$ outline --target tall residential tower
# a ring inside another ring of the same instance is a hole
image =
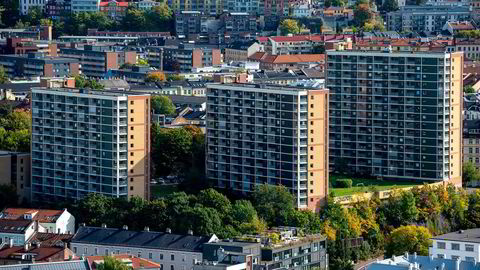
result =
[[[348,167],[352,173],[395,179],[430,181],[451,181],[455,184],[461,184],[462,153],[462,85],[463,53],[424,52],[420,53],[341,51],[327,51],[327,86],[330,90],[330,160],[333,170],[343,170]]]
[[[97,193],[117,197],[129,197],[136,196],[149,199],[150,149],[150,96],[137,94],[130,95],[123,93],[56,88],[58,89],[32,88],[32,148],[31,153],[32,179],[31,183],[32,201],[50,202],[79,199],[90,193]]]
[[[244,193],[251,192],[257,184],[284,185],[295,195],[297,208],[318,209],[324,202],[328,187],[328,91],[324,89],[285,87],[274,85],[242,84],[210,84],[207,89],[207,177],[215,181],[218,187]]]

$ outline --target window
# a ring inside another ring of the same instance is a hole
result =
[[[88,248],[86,246],[84,249],[84,254],[88,254]]]
[[[454,250],[460,250],[460,245],[455,243],[452,243],[451,245],[451,249]]]
[[[133,122],[134,120],[134,118],[130,118],[130,121]]]
[[[133,173],[135,171],[132,169],[131,168],[130,173]]]
[[[130,101],[130,105],[134,105],[134,101]]]
[[[132,109],[129,111],[132,113],[134,113],[134,110]]]
[[[474,257],[470,257],[466,256],[465,258],[465,262],[466,261],[472,262],[476,260],[475,259]]]
[[[170,267],[170,270],[174,270],[174,266],[172,264]]]
[[[469,244],[465,244],[465,250],[471,252],[475,251],[474,250],[474,245]]]
[[[182,259],[183,262],[187,261],[186,260],[186,256],[187,255],[183,254]]]
[[[452,255],[451,258],[452,260],[456,260],[460,258],[460,256]]]
[[[151,253],[149,253],[149,259],[153,259],[153,254]]]
[[[134,130],[134,127],[132,126],[131,125],[130,130]]]
[[[439,254],[437,255],[439,259],[445,259],[445,255],[443,254]]]
[[[134,161],[130,161],[130,164],[133,165],[134,163]]]
[[[130,156],[134,156],[134,152],[132,152],[131,151]]]
[[[98,255],[98,248],[95,248],[94,250],[94,254],[97,255]]]
[[[159,254],[160,260],[163,260],[163,254]]]
[[[134,135],[131,135],[130,138],[133,139],[134,139]]]
[[[437,248],[440,249],[445,249],[446,247],[446,243],[444,242],[437,242]]]
[[[74,253],[77,253],[77,247],[74,247],[73,249]]]
[[[133,182],[134,180],[134,178],[130,178],[130,181]]]
[[[134,187],[133,189],[133,186],[130,186],[130,190],[133,191]]]
[[[171,260],[174,261],[175,259],[175,258],[174,254],[171,254]]]
[[[142,256],[142,254],[139,250],[138,254],[138,258],[141,258]]]
[[[134,146],[133,142],[131,145],[130,143],[130,147],[133,148]]]

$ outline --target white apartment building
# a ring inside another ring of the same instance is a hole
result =
[[[161,3],[150,0],[144,0],[136,3],[138,9],[145,10],[150,10],[154,7],[159,5]]]
[[[74,12],[92,12],[99,11],[100,1],[101,0],[71,0],[71,11]]]
[[[19,0],[19,8],[20,14],[25,15],[28,13],[29,9],[34,7],[38,7],[42,10],[46,9],[45,8],[45,5],[47,1],[48,0]]]
[[[463,261],[473,261],[480,262],[480,228],[476,229],[462,230],[441,235],[432,238],[433,243],[429,250],[429,254],[435,258],[456,259],[458,258]]]

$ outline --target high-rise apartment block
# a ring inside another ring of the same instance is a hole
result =
[[[284,185],[296,196],[296,206],[300,208],[316,210],[323,204],[328,188],[328,91],[324,89],[285,87],[274,85],[244,84],[210,84],[207,88],[207,177],[215,181],[218,187],[245,193],[250,192],[259,184]]]
[[[450,181],[455,184],[461,184],[462,152],[462,88],[463,52],[439,53],[433,52],[411,53],[392,52],[388,50],[381,52],[341,51],[327,51],[327,87],[330,91],[330,162],[333,170],[343,170],[347,167],[353,173],[395,179],[430,181]]]
[[[49,202],[80,199],[89,193],[97,193],[117,197],[128,197],[137,196],[149,199],[150,155],[150,96],[137,94],[128,95],[124,92],[107,92],[60,88],[52,89],[40,88],[32,88],[32,171],[31,188],[32,201]]]

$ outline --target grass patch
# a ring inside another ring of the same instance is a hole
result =
[[[151,185],[151,195],[152,199],[161,198],[165,197],[175,192],[178,192],[179,190],[177,186],[178,185]]]
[[[354,178],[349,176],[341,175],[330,175],[329,180],[331,184],[329,190],[334,192],[335,196],[342,196],[351,195],[356,193],[360,193],[376,191],[380,191],[387,190],[395,188],[402,188],[415,186],[424,184],[423,183],[410,181],[398,181],[382,180],[362,178]],[[347,178],[353,180],[353,188],[335,188],[335,183],[337,179],[344,179]]]

